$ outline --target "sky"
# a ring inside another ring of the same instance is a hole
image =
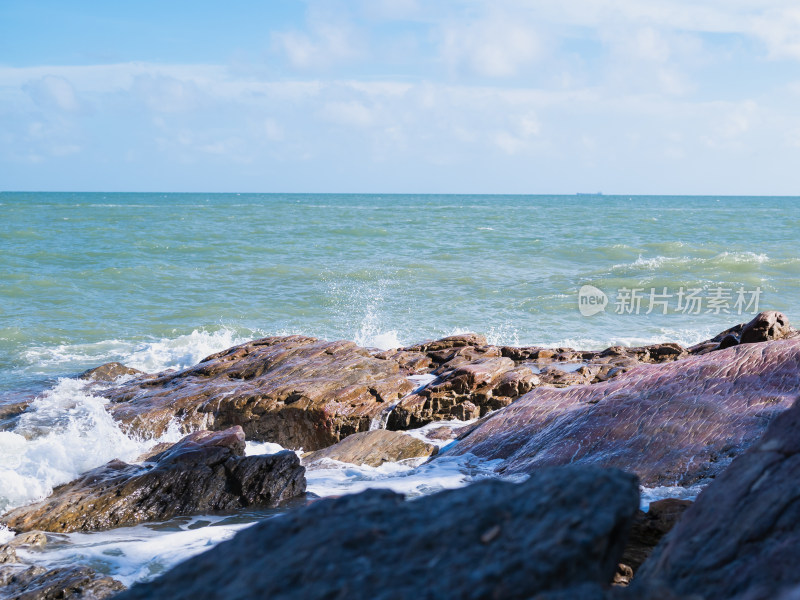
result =
[[[637,194],[800,195],[800,4],[795,0],[367,0],[172,1],[4,0],[0,2],[0,190],[61,191],[452,193],[572,194],[578,192]]]

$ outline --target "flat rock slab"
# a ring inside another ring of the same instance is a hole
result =
[[[559,389],[537,388],[487,419],[444,455],[471,453],[485,459],[505,459],[499,470],[505,473],[528,473],[545,466],[583,464],[622,468],[636,473],[644,485],[691,485],[719,475],[734,457],[742,453],[762,435],[771,419],[791,405],[800,389],[800,339],[795,339],[746,344],[661,364],[641,364],[607,382]]]
[[[681,594],[695,593],[708,600],[736,599],[741,600],[765,600],[783,597],[797,598],[800,591],[800,571],[797,562],[800,553],[800,403],[777,417],[759,442],[732,463],[730,467],[702,492],[675,527],[662,541],[642,567],[634,581],[634,587],[667,586]]]
[[[326,458],[356,465],[365,465],[377,467],[386,462],[397,462],[402,460],[429,457],[437,453],[438,447],[407,434],[379,429],[373,431],[358,433],[350,436],[330,447],[307,454],[302,459],[306,465]]]
[[[611,580],[630,525],[638,507],[638,486],[635,476],[619,471],[569,467],[540,471],[521,484],[490,480],[410,501],[393,492],[373,490],[335,499],[321,500],[278,518],[263,521],[203,554],[185,562],[150,583],[137,584],[119,596],[119,600],[220,598],[241,600],[261,598],[304,599],[311,598],[386,599],[409,598],[432,599],[476,599],[480,598],[527,599],[542,591],[561,589],[584,582],[605,585]]]
[[[111,415],[129,429],[146,435],[159,436],[175,420],[184,430],[209,429],[216,430],[240,424],[249,439],[276,443],[291,449],[316,450],[333,444],[350,434],[369,430],[372,419],[378,416],[390,402],[395,402],[414,388],[396,362],[375,357],[366,349],[345,341],[330,342],[303,336],[263,338],[209,356],[197,365],[180,372],[167,372],[154,377],[144,378],[103,392],[113,403],[109,408]]]
[[[105,529],[170,518],[174,516],[232,510],[248,506],[276,506],[285,501],[305,493],[305,471],[295,453],[286,450],[273,455],[244,457],[245,439],[240,426],[218,432],[201,431],[191,434],[142,465],[133,465],[116,460],[84,474],[79,479],[56,488],[51,496],[40,502],[11,510],[0,518],[0,523],[17,531],[43,530],[53,532],[67,532]]]

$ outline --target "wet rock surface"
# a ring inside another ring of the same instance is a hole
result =
[[[74,481],[56,488],[51,496],[43,501],[11,510],[0,518],[0,523],[16,531],[44,530],[54,532],[97,530],[130,525],[146,521],[164,520],[174,516],[232,510],[250,506],[274,506],[305,493],[304,469],[295,453],[288,451],[266,456],[244,457],[245,439],[240,426],[217,432],[198,432],[191,434],[142,465],[132,465],[116,460],[84,474]]]
[[[118,362],[109,362],[81,373],[78,378],[92,381],[103,382],[112,382],[124,376],[133,376],[144,375],[144,372],[124,365]]]
[[[472,420],[506,407],[536,387],[565,387],[599,383],[617,378],[638,365],[668,363],[739,344],[741,336],[750,341],[791,337],[796,334],[783,314],[772,312],[759,314],[751,323],[739,325],[690,350],[672,342],[639,347],[613,347],[600,351],[583,351],[565,348],[491,346],[483,335],[465,334],[389,351],[370,350],[346,341],[329,342],[304,336],[269,337],[243,344],[210,356],[190,369],[145,375],[113,362],[83,373],[86,378],[107,382],[128,374],[135,380],[97,392],[111,399],[110,413],[127,428],[141,435],[159,436],[174,422],[184,431],[242,426],[249,439],[277,443],[287,448],[311,451],[330,446],[352,434],[368,431],[375,420],[384,419],[390,430],[412,429],[440,420]],[[435,379],[415,391],[408,375],[429,375]]]
[[[103,392],[113,403],[109,408],[112,415],[133,431],[157,436],[163,433],[174,419],[184,430],[205,429],[221,429],[240,424],[249,439],[277,443],[287,448],[313,450],[331,445],[350,434],[369,430],[372,419],[378,416],[390,402],[396,401],[414,388],[395,362],[374,357],[369,351],[351,342],[329,342],[302,336],[287,336],[256,340],[210,356],[194,367],[178,372],[169,372],[135,381]]]
[[[695,593],[709,600],[723,599],[754,600],[778,598],[784,593],[790,598],[800,585],[800,571],[797,567],[797,558],[800,554],[800,464],[800,404],[796,403],[792,408],[777,417],[761,440],[745,453],[701,493],[676,526],[660,543],[638,573],[633,587],[666,586],[681,594]]]
[[[335,499],[321,500],[277,518],[263,521],[207,552],[180,565],[150,583],[138,584],[119,596],[120,600],[143,598],[371,598],[488,598],[527,599],[543,591],[565,589],[582,583],[604,585],[610,581],[624,545],[626,534],[638,506],[638,489],[635,477],[618,471],[568,467],[540,471],[521,484],[491,480],[409,501],[394,492],[374,490]]]
[[[114,596],[125,589],[124,585],[110,577],[98,573],[89,567],[81,566],[58,568],[49,570],[42,567],[22,565],[0,565],[0,600],[100,600]]]
[[[718,476],[735,456],[739,455],[762,435],[771,419],[791,405],[800,389],[800,339],[745,344],[672,362],[649,365],[641,364],[608,382],[564,388],[536,388],[505,409],[490,416],[445,455],[472,453],[484,459],[505,459],[500,471],[506,473],[527,473],[542,467],[573,463],[624,468],[638,474],[644,485],[691,485]]]
[[[342,462],[377,467],[386,462],[397,462],[410,459],[429,457],[437,453],[438,447],[407,434],[379,429],[372,431],[354,434],[348,437],[334,445],[324,449],[309,453],[303,456],[303,464],[309,464],[326,458]]]

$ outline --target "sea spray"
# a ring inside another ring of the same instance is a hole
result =
[[[107,400],[93,394],[85,381],[63,378],[53,387],[34,400],[26,412],[22,414],[13,430],[0,432],[0,454],[3,458],[0,468],[0,512],[41,499],[50,494],[55,486],[71,481],[82,473],[115,459],[131,462],[144,451],[161,441],[177,441],[175,428],[170,428],[163,438],[146,440],[133,438],[123,432],[105,409]]]

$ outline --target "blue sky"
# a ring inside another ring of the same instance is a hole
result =
[[[517,193],[729,194],[800,195],[800,6],[793,0],[572,0],[568,2],[507,0],[350,0],[186,2],[8,1],[0,2],[0,190]]]

